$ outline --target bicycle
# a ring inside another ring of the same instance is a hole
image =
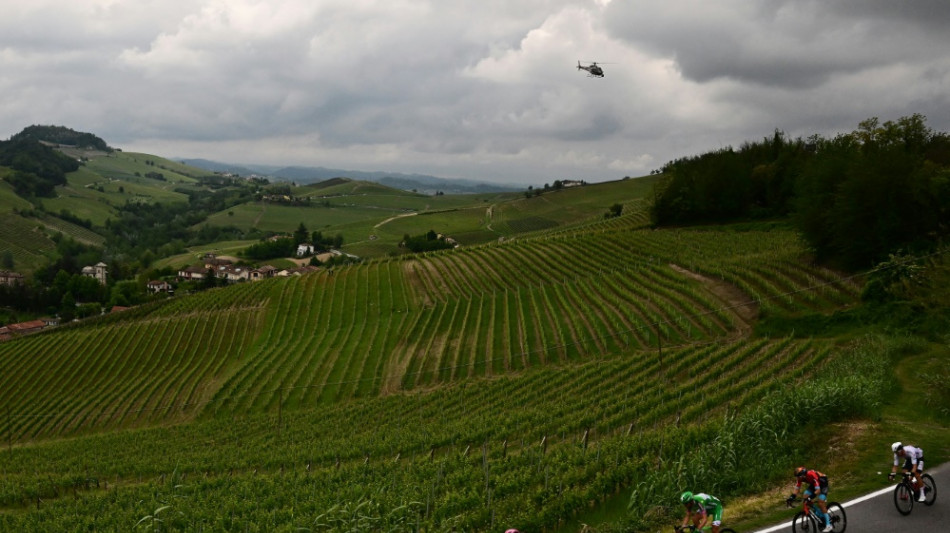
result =
[[[905,471],[901,480],[894,490],[894,503],[900,514],[905,516],[910,514],[919,495],[916,478],[912,473]],[[922,473],[921,478],[925,488],[925,502],[919,502],[929,506],[934,504],[937,493],[937,488],[934,479],[927,473]]]
[[[703,528],[698,528],[691,524],[686,526],[674,526],[674,531],[677,533],[684,533],[688,531],[690,533],[701,533],[704,531],[711,530],[711,526],[706,526]],[[720,528],[720,533],[736,533],[734,529],[728,528]]]
[[[824,528],[824,521],[816,512],[821,513],[820,508],[813,509],[818,505],[810,498],[804,498],[802,510],[797,513],[793,519],[792,524],[792,529],[793,533],[816,533],[821,532]],[[844,533],[847,527],[847,517],[843,507],[837,502],[827,502],[827,510],[834,533]],[[788,498],[785,505],[790,508],[795,498]]]

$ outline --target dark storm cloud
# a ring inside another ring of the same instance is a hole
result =
[[[6,137],[33,123],[52,123],[95,132],[119,147],[170,156],[203,157],[237,162],[389,169],[524,183],[571,177],[594,181],[646,173],[670,159],[769,135],[775,128],[802,135],[850,130],[869,115],[890,119],[917,112],[927,115],[931,126],[944,131],[950,126],[950,59],[947,26],[950,2],[863,0],[709,1],[673,0],[484,0],[480,2],[418,0],[86,0],[37,0],[6,4],[0,24],[0,137]],[[577,60],[604,62],[607,77],[595,80],[576,70]]]
[[[853,74],[896,62],[930,57],[935,46],[945,49],[950,41],[947,34],[933,31],[950,21],[950,9],[937,1],[888,2],[883,0],[830,2],[819,0],[764,2],[748,0],[727,0],[718,2],[673,1],[612,2],[605,13],[606,27],[616,37],[672,58],[686,78],[699,82],[726,79],[774,87],[809,88],[824,84],[831,76]]]

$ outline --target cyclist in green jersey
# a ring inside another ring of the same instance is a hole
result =
[[[721,501],[717,498],[704,493],[693,494],[692,492],[687,491],[682,493],[680,498],[686,509],[686,515],[679,529],[685,528],[691,521],[698,531],[705,526],[711,515],[712,519],[712,533],[718,533],[721,525],[723,508]]]

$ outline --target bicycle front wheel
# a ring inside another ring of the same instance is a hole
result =
[[[720,533],[736,533],[735,530],[734,530],[730,528],[725,528],[720,530]]]
[[[803,512],[799,512],[793,519],[792,528],[793,533],[817,533],[822,529],[818,527],[817,521],[810,515],[807,515]]]
[[[827,507],[830,520],[834,533],[844,533],[847,527],[847,517],[844,508],[837,502],[828,502]]]
[[[921,478],[925,487],[925,505],[930,506],[934,504],[937,494],[937,489],[936,484],[934,480],[931,475],[926,473],[922,474]]]
[[[902,482],[895,487],[894,494],[894,503],[900,513],[901,514],[906,516],[912,511],[914,503],[914,498],[913,491],[907,484]]]

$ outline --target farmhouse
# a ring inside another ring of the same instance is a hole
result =
[[[21,274],[15,272],[9,271],[4,271],[0,270],[0,285],[8,285],[12,286],[23,282],[24,278]]]
[[[47,323],[42,320],[35,320],[25,322],[10,324],[0,328],[0,341],[12,339],[16,336],[37,332],[47,327]]]
[[[314,246],[311,244],[302,243],[304,244],[298,244],[296,252],[296,257],[302,257],[314,254],[315,250]]]
[[[264,265],[254,269],[252,269],[248,272],[248,278],[253,281],[257,281],[275,276],[277,272],[276,268],[270,265]]]
[[[100,262],[95,265],[91,266],[82,267],[82,275],[94,278],[104,285],[107,283],[107,273],[108,267],[104,262]]]
[[[299,267],[281,270],[275,273],[276,276],[285,277],[294,276],[298,276],[312,272],[320,270],[320,267],[315,266],[311,265],[305,265]]]
[[[172,293],[173,289],[172,285],[166,281],[160,280],[152,280],[154,281],[149,281],[146,285],[147,290],[151,293],[155,294],[163,292],[168,293]]]
[[[249,271],[245,268],[228,264],[218,266],[215,270],[215,277],[221,279],[225,279],[230,282],[234,282],[246,280],[249,278]]]
[[[212,269],[216,270],[218,267],[230,265],[234,262],[224,258],[220,258],[213,254],[210,253],[205,255],[203,259],[204,263],[206,269]]]
[[[178,271],[178,277],[183,280],[199,280],[203,279],[207,276],[208,270],[207,268],[199,266],[188,266]]]

